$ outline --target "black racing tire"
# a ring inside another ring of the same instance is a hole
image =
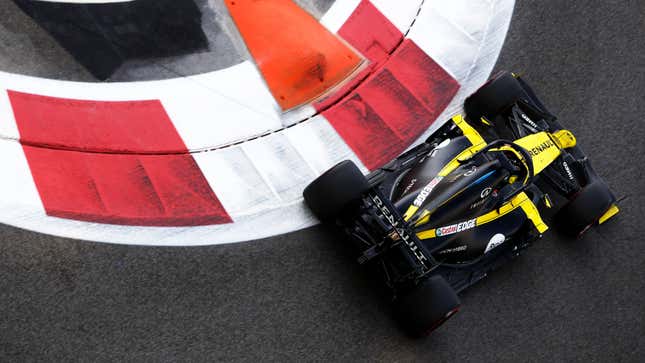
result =
[[[394,301],[393,308],[395,317],[404,330],[411,335],[416,337],[426,335],[436,329],[446,321],[458,311],[460,306],[460,301],[455,291],[446,281],[441,275],[435,275],[428,278],[407,294],[400,296]]]
[[[528,100],[528,95],[520,83],[511,73],[503,72],[483,85],[480,89],[466,99],[464,106],[468,120],[479,123],[482,116],[492,123],[497,116],[509,107],[520,100]]]
[[[588,229],[597,223],[602,216],[610,209],[615,200],[612,194],[604,183],[597,181],[589,184],[583,188],[564,206],[558,211],[554,218],[554,221],[558,230],[571,237],[579,237]]]
[[[345,160],[336,165],[317,178],[306,187],[303,194],[306,203],[316,216],[323,222],[333,221],[342,211],[345,207],[362,196],[370,187],[366,178],[355,164],[351,161]]]

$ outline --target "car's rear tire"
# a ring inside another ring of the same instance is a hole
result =
[[[464,106],[468,119],[472,122],[479,122],[482,117],[486,118],[490,122],[494,122],[495,117],[501,113],[510,106],[522,99],[526,100],[528,96],[518,80],[510,73],[505,72],[492,79],[473,94],[466,99]]]
[[[352,161],[346,160],[336,165],[317,178],[305,188],[303,195],[306,203],[316,216],[323,222],[328,222],[334,220],[345,207],[362,196],[370,187],[366,178],[359,169]]]
[[[395,318],[408,333],[413,336],[421,336],[429,333],[437,328],[457,312],[460,306],[460,301],[455,291],[446,281],[442,276],[435,275],[428,278],[411,291],[404,295],[397,297],[393,305]]]
[[[577,237],[581,235],[592,226],[596,224],[599,220],[611,207],[614,202],[614,197],[604,183],[597,181],[589,184],[583,188],[564,206],[556,213],[554,221],[558,229],[565,234],[572,237]]]

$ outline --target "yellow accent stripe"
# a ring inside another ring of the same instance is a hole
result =
[[[473,145],[485,144],[485,140],[481,136],[471,125],[467,123],[462,115],[457,115],[452,118],[453,122],[461,129],[463,133]]]
[[[486,142],[476,130],[464,120],[463,115],[457,115],[452,118],[453,123],[461,129],[463,134],[470,142],[472,146],[464,150],[449,162],[438,174],[439,176],[445,177],[461,165],[460,161],[466,160],[486,146]]]
[[[561,149],[571,148],[576,146],[577,142],[576,138],[571,131],[565,129],[554,132],[556,133],[551,134],[552,138]]]
[[[407,209],[403,217],[405,221],[407,221],[418,211],[419,207],[418,207],[413,204]]]
[[[522,202],[521,207],[527,216],[532,222],[538,231],[541,234],[548,230],[549,228],[543,220],[536,206],[528,197],[526,201]]]
[[[417,233],[417,237],[422,240],[434,238],[436,237],[436,229],[430,229],[432,230],[428,230]]]
[[[608,220],[614,216],[620,211],[618,207],[614,203],[609,210],[600,218],[598,223],[601,224],[605,223]]]
[[[477,218],[476,225],[479,226],[488,223],[505,215],[518,208],[524,201],[529,199],[525,193],[520,193],[497,210],[494,210]]]
[[[509,201],[497,210],[492,211],[476,218],[476,227],[480,226],[493,221],[519,208],[521,208],[540,233],[544,233],[549,228],[542,219],[537,208],[524,192],[522,192]],[[417,237],[423,240],[426,239],[436,238],[436,233],[437,229],[433,229],[417,233]]]
[[[430,213],[428,210],[424,210],[419,219],[415,224],[415,226],[419,226],[428,222],[429,222],[430,217]]]

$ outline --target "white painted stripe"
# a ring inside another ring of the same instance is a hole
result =
[[[3,173],[0,179],[0,206],[7,211],[8,214],[1,214],[0,220],[14,221],[23,218],[29,218],[36,217],[41,218],[45,217],[45,213],[22,147],[17,141],[9,140],[0,140],[0,154],[2,157],[2,163]]]
[[[283,204],[288,204],[298,201],[302,198],[302,191],[306,185],[314,178],[314,172],[285,136],[284,131],[261,138],[243,144],[242,148],[261,175]]]
[[[415,24],[409,34],[409,38],[413,40],[430,56],[457,80],[461,81],[467,77],[469,69],[474,62],[479,51],[480,43],[468,33],[464,32],[460,24],[461,19],[450,17],[455,14],[445,15],[443,9],[445,2],[432,2],[423,7]],[[488,7],[480,16],[490,18],[492,11],[492,5]],[[482,2],[475,0],[467,0],[473,2]]]
[[[156,96],[161,99],[163,105],[188,149],[192,151],[211,149],[235,143],[283,128],[277,104],[266,87],[256,67],[250,62],[245,62],[237,66],[218,72],[188,78],[177,84],[178,88],[164,87]],[[248,100],[254,100],[253,104]]]
[[[19,133],[15,119],[12,107],[9,100],[8,93],[0,90],[0,138],[17,140]]]
[[[17,227],[62,237],[91,241],[139,245],[186,246],[211,245],[252,240],[289,232],[307,227],[316,223],[315,219],[302,203],[297,202],[293,205],[271,210],[261,213],[250,215],[231,224],[212,226],[202,226],[186,228],[182,227],[141,227],[110,225],[75,221],[52,217],[42,215],[26,204],[14,206],[6,204],[0,204],[0,217],[3,223],[8,223]]]
[[[292,145],[315,172],[316,175],[320,175],[334,165],[343,160],[353,160],[366,173],[368,170],[342,139],[327,120],[320,115],[306,122],[290,128],[284,132]]]
[[[236,146],[210,152],[198,153],[193,155],[212,189],[217,192],[218,199],[235,222],[242,217],[281,207],[281,201],[274,195],[269,187],[249,158],[240,146]]]
[[[320,20],[321,24],[329,30],[334,33],[338,32],[352,14],[358,5],[360,4],[361,0],[337,0],[328,11]]]
[[[439,6],[433,6],[443,17],[447,19],[460,31],[476,41],[480,42],[486,33],[486,29],[490,19],[490,15],[494,8],[496,1],[466,0],[451,0],[444,3]]]
[[[387,18],[405,35],[410,29],[412,24],[416,18],[418,13],[424,2],[423,0],[409,0],[403,1],[381,0],[371,0],[372,4],[383,14],[387,14]]]

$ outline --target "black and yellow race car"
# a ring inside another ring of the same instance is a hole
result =
[[[572,132],[563,128],[541,102],[523,79],[503,71],[467,99],[464,106],[466,116],[455,116],[423,143],[365,177],[352,161],[341,162],[312,182],[304,191],[305,202],[319,219],[344,230],[356,249],[359,263],[373,265],[382,275],[386,285],[392,291],[394,313],[404,328],[415,335],[431,332],[459,309],[458,292],[475,283],[500,265],[519,254],[553,225],[569,236],[579,236],[592,226],[603,223],[618,213],[616,199],[605,183],[594,171]]]

